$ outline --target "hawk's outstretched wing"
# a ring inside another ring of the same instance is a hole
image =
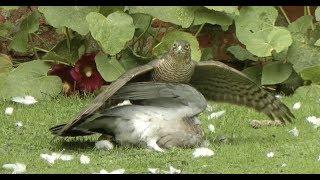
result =
[[[134,68],[129,70],[121,76],[115,81],[110,84],[107,89],[103,90],[95,99],[82,110],[72,119],[71,118],[71,122],[64,126],[58,134],[58,135],[63,136],[64,133],[71,129],[78,124],[82,122],[85,118],[86,117],[94,112],[106,103],[110,98],[113,94],[114,94],[123,86],[128,82],[134,78],[142,75],[154,69],[154,64],[156,64],[158,60],[154,60],[147,64],[140,66]]]
[[[218,61],[205,61],[197,63],[194,74],[191,80],[191,85],[197,89],[208,99],[219,102],[226,102],[240,105],[244,105],[256,109],[257,111],[265,113],[267,115],[273,120],[277,119],[283,122],[287,121],[291,122],[294,116],[286,105],[276,98],[270,93],[265,90],[260,86],[255,83],[248,77],[239,71],[224,64]]]

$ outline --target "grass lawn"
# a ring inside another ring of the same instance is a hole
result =
[[[74,139],[70,138],[66,142],[58,139],[51,142],[52,136],[48,130],[52,126],[66,122],[91,100],[93,96],[82,99],[75,97],[61,97],[48,101],[42,101],[30,106],[22,105],[11,102],[0,102],[0,165],[19,162],[24,163],[27,167],[26,173],[89,173],[98,172],[102,169],[109,171],[121,168],[125,169],[125,173],[147,173],[149,168],[158,168],[162,170],[168,170],[169,165],[182,170],[182,173],[320,173],[320,162],[318,158],[320,154],[320,131],[314,128],[310,123],[306,121],[306,117],[313,115],[320,118],[320,91],[313,88],[300,89],[293,97],[284,97],[280,99],[292,109],[294,103],[300,101],[302,105],[300,109],[292,111],[296,117],[295,123],[280,127],[266,127],[254,130],[249,124],[252,119],[265,120],[267,117],[250,109],[233,105],[217,103],[214,111],[227,110],[223,116],[215,120],[207,120],[209,112],[205,112],[201,115],[202,125],[205,131],[205,136],[210,143],[209,148],[213,150],[215,154],[211,157],[193,158],[192,153],[195,149],[173,149],[163,153],[151,152],[141,148],[134,148],[116,147],[110,151],[94,149],[94,143],[99,136],[94,136]],[[64,153],[73,155],[74,159],[70,161],[57,161],[52,165],[40,158],[41,153],[59,152],[64,149]],[[89,164],[80,164],[79,159],[81,154],[89,156],[91,160]],[[220,135],[225,135],[229,140],[225,143],[216,142],[215,138]],[[4,114],[5,107],[14,107],[13,115],[9,116]],[[295,137],[288,132],[296,126],[299,131],[299,136]],[[212,123],[216,129],[215,133],[209,132],[208,127]],[[16,121],[21,121],[24,125],[20,128],[15,127]],[[266,156],[268,152],[274,152],[274,157],[270,159]],[[5,170],[0,167],[0,173],[11,173],[11,171]],[[286,166],[282,167],[285,162]]]

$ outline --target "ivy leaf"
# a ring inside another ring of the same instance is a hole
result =
[[[42,6],[38,8],[38,10],[43,13],[48,23],[56,28],[67,27],[77,32],[82,35],[86,35],[89,31],[88,25],[86,21],[86,16],[91,12],[97,12],[99,11],[99,7],[91,6],[93,7],[79,6]]]
[[[75,36],[70,42],[70,52],[69,50],[67,42],[67,39],[65,39],[58,43],[54,48],[44,55],[41,59],[48,60],[53,60],[59,62],[59,61],[64,62],[71,64],[73,64],[78,60],[80,56],[79,53],[79,49],[81,46],[83,41],[84,41],[81,37],[77,36]]]
[[[226,13],[230,14],[239,15],[239,11],[237,6],[203,6],[205,7],[212,10]]]
[[[279,61],[274,61],[276,62],[271,62],[267,64],[263,67],[262,73],[261,84],[264,85],[273,84],[277,84],[283,82],[287,79],[288,79],[292,72],[292,68],[290,64],[285,64]]]
[[[162,40],[158,45],[154,47],[153,51],[154,55],[159,56],[169,51],[174,41],[179,40],[184,40],[189,42],[190,43],[191,51],[191,58],[196,61],[199,61],[201,58],[201,51],[199,47],[198,41],[197,41],[196,37],[189,33],[181,31],[171,31],[164,36]]]
[[[284,28],[280,27],[274,26],[278,14],[277,10],[273,7],[243,7],[240,11],[240,15],[235,18],[236,34],[240,42],[246,45],[246,49],[254,55],[260,57],[264,57],[271,56],[273,50],[280,52],[284,50],[290,46],[292,42],[292,38],[290,32]]]
[[[42,99],[49,96],[50,97],[55,96],[60,93],[62,87],[62,83],[60,78],[56,76],[48,76],[47,73],[50,67],[49,65],[44,62],[40,60],[32,61],[20,64],[19,66],[9,73],[2,80],[2,86],[0,86],[0,98],[5,99],[9,99],[15,96],[24,96],[29,95],[33,96],[37,99]]]
[[[127,42],[133,38],[135,29],[132,18],[125,13],[117,11],[109,15],[107,18],[101,14],[93,12],[87,15],[86,19],[89,25],[89,28],[93,38],[99,42],[105,53],[112,55],[119,53],[124,47]]]
[[[213,25],[217,24],[221,26],[227,27],[233,23],[233,19],[229,16],[224,13],[216,11],[211,10],[206,8],[199,8],[199,9],[195,11],[195,16],[194,20],[193,25],[200,25],[206,23],[212,24]]]
[[[11,59],[10,57],[4,54],[1,54],[0,52],[0,73],[6,73],[10,71],[12,67],[13,63],[12,65]]]
[[[122,75],[125,71],[125,70],[121,65],[116,59],[114,56],[110,57],[106,55],[97,55],[95,58],[97,69],[103,78],[106,82],[111,82],[115,80]]]
[[[127,50],[125,50],[121,55],[121,57],[119,61],[119,63],[123,66],[125,70],[127,70],[131,69],[140,65],[137,57],[134,56],[131,51]]]
[[[24,19],[22,21],[20,25],[18,33],[14,36],[9,46],[9,48],[14,50],[18,52],[25,52],[27,51],[28,39],[28,35],[29,33],[33,33],[37,31],[39,27],[39,22],[40,14],[36,11],[35,11],[32,13]]]
[[[313,66],[305,69],[300,73],[302,78],[305,80],[309,80],[313,82],[313,83],[320,84],[320,65],[316,65],[318,66]]]
[[[141,13],[148,14],[162,21],[168,22],[182,26],[182,28],[189,28],[192,23],[194,19],[194,13],[198,8],[199,7],[195,7],[189,6],[191,7],[185,6],[155,6],[157,7],[151,6],[131,6],[133,7],[129,7],[129,12],[132,14],[137,13]]]
[[[138,29],[140,31],[139,34],[143,33],[144,31],[148,29],[151,23],[152,19],[153,18],[149,15],[140,13],[135,13],[137,14],[132,14],[131,16],[133,20],[133,23],[136,29]]]
[[[293,33],[306,33],[309,28],[310,30],[313,19],[313,16],[309,15],[304,15],[306,16],[303,16],[299,18],[295,21],[288,25],[288,30]]]
[[[320,21],[320,7],[318,6],[315,11],[315,15],[316,21]]]
[[[237,45],[235,46],[231,46],[227,48],[227,52],[228,51],[233,54],[236,59],[244,61],[242,60],[249,60],[258,61],[258,58],[254,57],[254,55],[252,54],[244,48],[240,47],[242,46]]]
[[[118,11],[122,11],[123,13],[124,9],[124,6],[100,6],[100,8],[99,13],[107,17],[108,15],[112,13]]]
[[[257,84],[261,85],[259,84],[261,84],[262,68],[258,66],[252,66],[247,68],[243,70],[242,69],[242,73],[244,73],[246,75]]]

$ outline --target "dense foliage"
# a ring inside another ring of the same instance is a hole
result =
[[[120,6],[114,7],[107,6],[95,7],[52,7],[46,6],[33,9],[15,23],[7,21],[0,24],[0,36],[1,42],[8,42],[8,48],[12,51],[18,53],[31,53],[32,57],[27,62],[15,60],[7,54],[0,54],[0,99],[9,99],[14,96],[32,95],[38,98],[52,97],[62,92],[69,94],[76,92],[92,92],[113,81],[128,69],[144,64],[166,52],[174,40],[179,39],[187,40],[191,45],[193,61],[215,60],[221,60],[241,70],[259,84],[267,86],[272,85],[279,85],[293,90],[304,84],[313,83],[320,84],[320,23],[320,8],[315,9],[315,16],[311,15],[309,6],[305,7],[305,15],[291,23],[282,7],[248,7],[226,6],[184,7],[142,7],[136,6],[124,7]],[[39,37],[40,27],[45,25],[50,26],[62,38],[53,46],[38,47],[35,39]],[[2,7],[1,11],[8,12],[20,7]],[[221,39],[219,34],[229,35],[232,42],[228,43],[226,39]]]

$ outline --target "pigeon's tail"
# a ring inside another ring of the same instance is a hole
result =
[[[53,127],[49,129],[50,131],[53,135],[62,136],[85,136],[94,134],[94,132],[87,131],[76,129],[74,128],[64,132],[61,135],[61,130],[63,129],[66,124],[60,124],[62,125],[58,125]]]

